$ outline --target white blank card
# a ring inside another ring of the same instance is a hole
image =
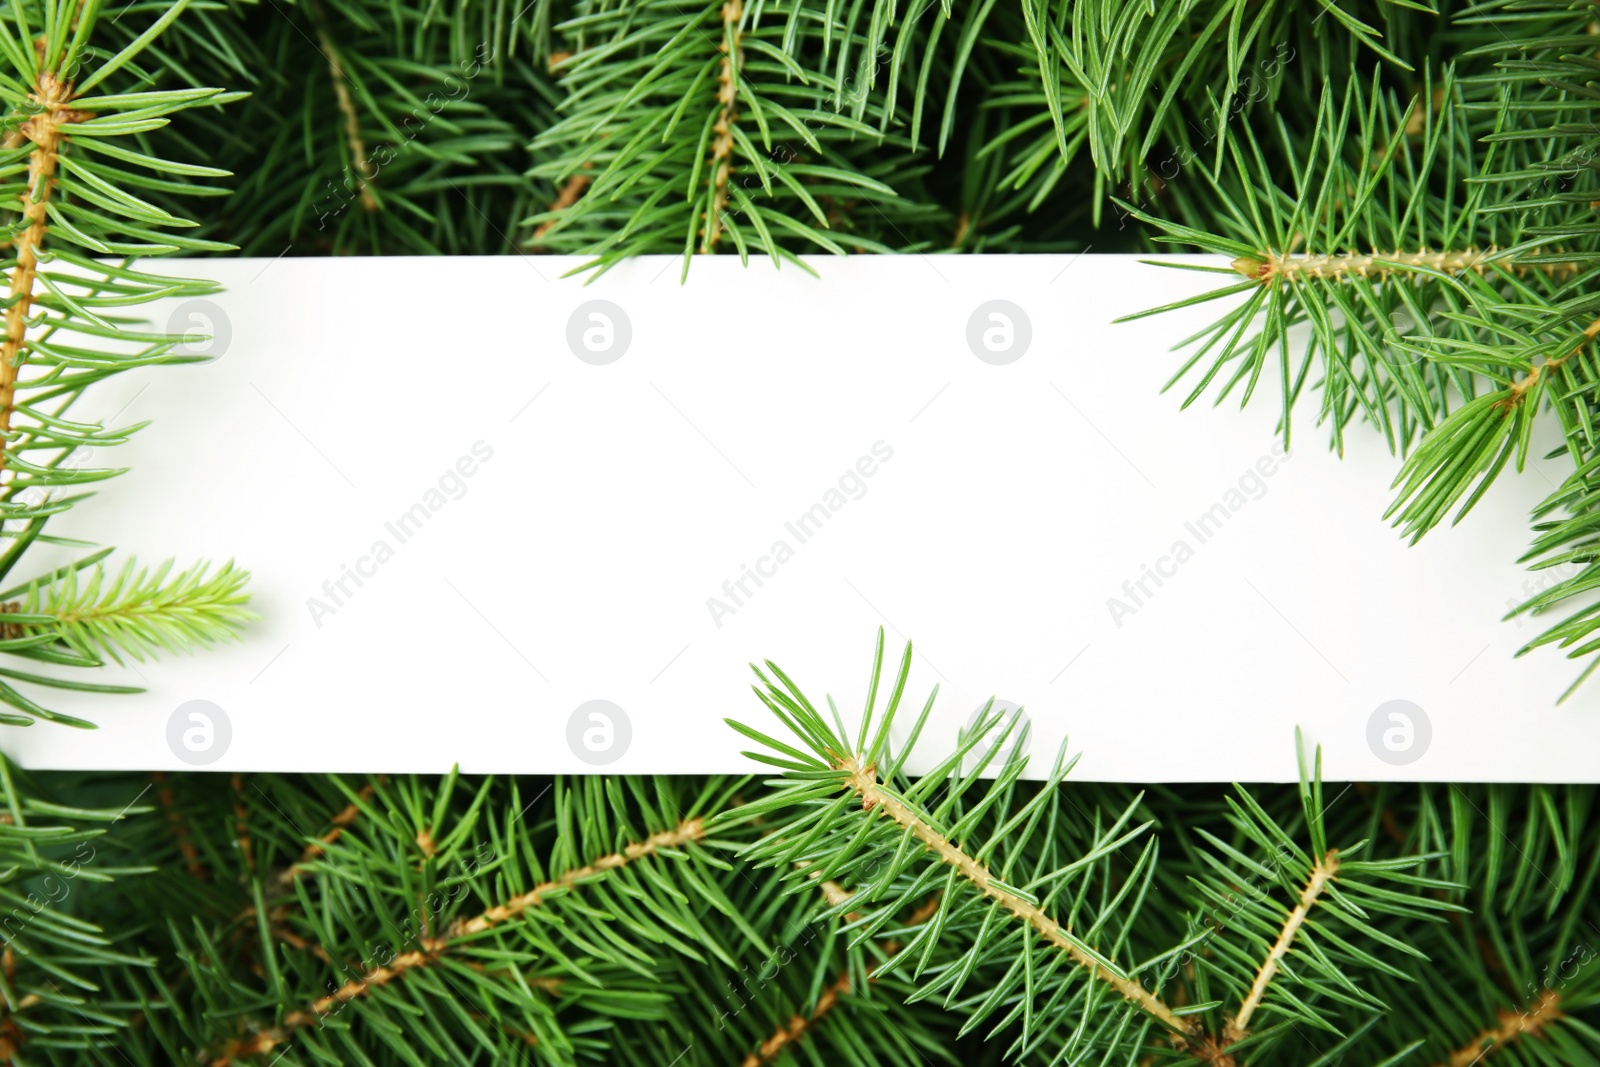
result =
[[[1217,279],[1111,256],[871,257],[811,259],[820,276],[727,258],[697,260],[682,287],[677,259],[634,260],[585,287],[564,258],[177,260],[167,267],[227,284],[215,300],[160,306],[155,318],[211,334],[209,364],[139,372],[90,395],[89,414],[152,425],[101,462],[133,468],[58,524],[66,532],[154,560],[234,559],[253,572],[255,622],[236,645],[104,675],[148,687],[143,696],[55,698],[56,705],[101,724],[89,733],[44,723],[0,734],[5,750],[31,767],[423,772],[705,772],[750,769],[726,715],[778,729],[750,692],[747,662],[773,658],[817,701],[832,693],[845,717],[860,714],[876,629],[886,629],[892,666],[905,639],[916,643],[906,723],[935,683],[941,691],[919,761],[926,767],[990,697],[1024,708],[1039,774],[1065,737],[1089,780],[1292,780],[1297,726],[1323,747],[1329,779],[1600,781],[1600,682],[1556,706],[1579,667],[1552,651],[1512,658],[1537,624],[1500,621],[1539,579],[1517,566],[1531,508],[1564,475],[1560,462],[1505,477],[1468,520],[1409,549],[1381,518],[1398,461],[1358,425],[1342,461],[1307,413],[1286,455],[1274,435],[1276,391],[1265,388],[1250,409],[1178,406],[1182,391],[1160,392],[1180,360],[1168,348],[1216,312],[1208,307],[1120,326],[1112,318],[1197,291]]]

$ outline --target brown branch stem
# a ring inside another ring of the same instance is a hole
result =
[[[544,903],[551,895],[566,892],[597,876],[662,851],[703,839],[705,831],[702,819],[695,818],[651,836],[533,888],[469,920],[458,921],[440,936],[418,938],[416,950],[398,954],[385,965],[375,966],[304,1008],[285,1015],[280,1025],[257,1032],[248,1039],[229,1042],[210,1062],[211,1067],[227,1067],[243,1056],[266,1053],[288,1040],[293,1031],[316,1025],[351,1002],[367,995],[370,991],[405,977],[410,972],[430,965],[455,948],[462,939],[488,929]]]
[[[358,802],[352,802],[329,819],[332,828],[315,841],[305,846],[298,860],[280,872],[277,878],[280,889],[288,889],[294,881],[309,870],[309,864],[326,853],[325,846],[335,843],[342,835],[345,829],[356,821],[361,811]],[[360,801],[369,799],[375,790],[371,783],[363,786],[357,795]]]
[[[593,180],[589,175],[580,173],[573,175],[566,181],[555,199],[548,208],[548,212],[552,214],[562,212],[576,203]],[[555,218],[550,218],[539,224],[532,234],[530,244],[537,246],[541,244],[544,237],[560,221]],[[585,169],[591,165],[585,164]]]
[[[328,65],[337,107],[341,114],[344,133],[353,166],[357,173],[356,188],[362,208],[370,212],[378,211],[381,207],[369,188],[369,183],[376,178],[376,170],[372,165],[361,133],[359,116],[348,88],[349,83],[337,50],[326,28],[326,19],[320,4],[313,4],[311,8],[318,38],[318,46]]]
[[[0,344],[0,439],[9,434],[15,405],[15,391],[27,341],[28,317],[33,305],[39,255],[47,228],[49,200],[54,187],[62,140],[61,126],[80,117],[68,106],[74,94],[71,83],[60,80],[53,71],[40,72],[29,98],[35,111],[17,131],[35,146],[29,157],[26,189],[21,196],[25,227],[15,240],[15,263],[11,270],[9,292],[12,302],[5,312],[5,338]]]
[[[718,48],[723,52],[718,83],[718,97],[721,109],[713,129],[714,138],[710,162],[711,205],[706,222],[701,249],[702,253],[709,253],[715,250],[723,228],[723,218],[728,202],[728,190],[735,141],[733,131],[737,118],[737,81],[743,11],[742,0],[724,0],[721,12],[725,36]]]
[[[1504,407],[1514,407],[1541,379],[1544,374],[1558,368],[1568,360],[1582,352],[1584,348],[1600,334],[1600,318],[1597,318],[1584,329],[1584,339],[1567,352],[1542,364],[1536,364],[1530,367],[1525,375],[1510,385],[1508,398],[1501,402]]]
[[[741,1062],[740,1067],[765,1067],[775,1061],[784,1048],[801,1040],[813,1031],[854,987],[847,969],[824,989],[811,1011],[807,1015],[795,1014]],[[936,894],[910,915],[904,924],[908,928],[927,922],[938,909],[940,896]],[[848,901],[852,895],[835,881],[819,882],[819,888],[830,905],[837,906]],[[891,938],[878,943],[889,957],[899,950],[900,944]],[[867,968],[866,977],[869,984],[877,981],[881,961]],[[845,918],[852,923],[862,916],[856,912],[848,912]]]
[[[1277,940],[1257,972],[1249,992],[1234,1018],[1223,1031],[1224,1045],[1230,1045],[1248,1035],[1250,1019],[1261,1002],[1284,957],[1290,952],[1295,938],[1311,910],[1328,884],[1336,878],[1339,864],[1337,849],[1331,849],[1313,867],[1296,905],[1286,918]]]
[[[1551,1023],[1563,1017],[1559,1009],[1560,997],[1556,991],[1547,989],[1539,993],[1528,1010],[1520,1014],[1502,1010],[1498,1015],[1498,1025],[1483,1030],[1469,1043],[1452,1053],[1439,1067],[1471,1067],[1499,1049],[1518,1040],[1524,1036],[1542,1037],[1544,1029]]]
[[[206,880],[208,872],[202,861],[186,818],[178,806],[175,794],[167,781],[167,773],[158,771],[152,774],[152,780],[156,788],[156,799],[164,812],[189,875],[199,880]]]
[[[867,811],[876,811],[906,830],[944,863],[956,870],[967,882],[1029,926],[1051,946],[1062,951],[1097,980],[1101,981],[1191,1044],[1204,1036],[1194,1021],[1177,1015],[1170,1006],[1135,980],[1112,971],[1035,904],[996,883],[985,866],[967,854],[880,785],[874,766],[862,766],[853,756],[841,759],[836,765],[847,774],[847,785],[860,796]]]
[[[1471,248],[1460,251],[1398,250],[1387,252],[1294,255],[1265,252],[1239,257],[1230,264],[1233,270],[1245,277],[1266,285],[1303,279],[1315,279],[1342,282],[1352,279],[1385,279],[1398,275],[1427,271],[1456,275],[1472,272],[1480,275],[1503,257],[1500,249],[1492,247],[1482,250]],[[1559,274],[1574,275],[1581,269],[1576,262],[1551,262],[1536,264],[1506,264],[1505,268],[1519,274],[1538,272],[1553,277]]]

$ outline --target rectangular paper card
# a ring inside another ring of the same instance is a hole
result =
[[[79,461],[132,468],[59,522],[59,530],[153,560],[234,559],[252,571],[254,622],[237,645],[104,673],[147,688],[141,695],[56,700],[100,725],[87,733],[47,724],[5,732],[6,750],[31,767],[412,772],[707,772],[752,769],[726,716],[781,730],[750,692],[748,662],[774,659],[817,702],[830,693],[847,719],[860,714],[879,627],[893,666],[906,639],[915,645],[905,727],[936,684],[940,693],[914,765],[930,766],[990,697],[1024,707],[1038,775],[1066,737],[1084,778],[1131,781],[1293,779],[1296,728],[1322,747],[1329,779],[1600,781],[1600,682],[1557,704],[1579,667],[1551,651],[1513,658],[1537,625],[1501,617],[1538,587],[1516,559],[1529,537],[1529,510],[1564,474],[1558,462],[1505,476],[1467,521],[1409,548],[1382,518],[1397,462],[1370,428],[1352,425],[1342,460],[1309,410],[1281,448],[1275,385],[1249,405],[1179,407],[1190,383],[1161,391],[1181,361],[1170,346],[1218,313],[1218,304],[1117,326],[1114,317],[1202,291],[1217,277],[1095,256],[815,258],[819,276],[726,258],[698,260],[682,286],[677,258],[631,261],[585,287],[562,257],[172,261],[167,270],[223,281],[225,294],[159,309],[157,325],[209,334],[210,363],[130,374],[91,393],[85,413],[122,423],[150,420],[130,445]]]

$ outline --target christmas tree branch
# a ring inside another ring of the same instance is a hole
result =
[[[1235,1016],[1224,1029],[1223,1038],[1225,1044],[1232,1044],[1247,1036],[1252,1016],[1266,994],[1267,988],[1284,958],[1289,952],[1296,936],[1311,910],[1328,884],[1336,878],[1339,864],[1337,849],[1331,849],[1315,864],[1295,906],[1286,919],[1276,941],[1258,970],[1248,993]]]
[[[1310,279],[1337,282],[1352,280],[1386,281],[1397,277],[1425,274],[1461,275],[1470,272],[1481,276],[1497,262],[1515,275],[1537,272],[1551,278],[1561,275],[1573,278],[1585,268],[1577,262],[1545,262],[1530,264],[1507,262],[1505,252],[1492,247],[1486,250],[1468,249],[1460,252],[1406,251],[1305,255],[1254,254],[1235,258],[1230,265],[1238,274],[1266,285]]]
[[[853,988],[852,980],[848,972],[843,972],[823,990],[814,1007],[805,1015],[795,1014],[741,1063],[740,1067],[765,1067],[777,1060],[786,1048],[800,1042],[817,1027]],[[875,980],[873,972],[869,971],[869,981]]]
[[[1264,256],[1246,256],[1235,259],[1230,265],[1239,274],[1267,285],[1304,279],[1340,281],[1349,278],[1384,280],[1395,275],[1422,271],[1455,274],[1471,271],[1481,274],[1495,259],[1495,251],[1468,250],[1461,252],[1407,251],[1286,256],[1268,253]]]
[[[255,1033],[248,1039],[229,1042],[211,1062],[212,1067],[226,1067],[244,1056],[264,1054],[291,1039],[292,1032],[318,1025],[352,1001],[369,995],[372,991],[404,978],[408,973],[431,966],[474,935],[482,933],[583,884],[658,853],[705,839],[704,820],[692,818],[576,869],[542,883],[468,920],[457,921],[439,936],[419,935],[416,949],[397,954],[388,963],[374,967],[303,1008],[285,1014],[278,1025]],[[318,958],[329,959],[330,955],[323,949]],[[505,972],[508,979],[516,972]]]
[[[135,22],[99,24],[99,3],[69,1],[12,7],[0,51],[0,94],[6,116],[0,182],[16,213],[8,222],[7,295],[0,349],[0,534],[13,541],[0,560],[0,578],[7,578],[30,545],[60,540],[44,533],[45,522],[85,497],[77,489],[121,472],[67,461],[74,455],[123,443],[131,432],[68,417],[68,410],[90,386],[128,369],[195,360],[178,348],[186,338],[148,332],[121,314],[157,299],[215,293],[214,282],[157,276],[133,267],[134,258],[180,251],[221,251],[229,245],[172,233],[197,226],[156,202],[203,188],[192,179],[226,175],[220,169],[168,162],[141,140],[140,150],[118,147],[115,141],[169,126],[173,114],[226,99],[219,89],[151,87],[153,75],[138,68],[139,56],[189,7],[189,0],[156,6],[153,21],[130,33]],[[56,666],[93,669],[105,661],[201,647],[230,638],[247,619],[244,572],[226,568],[208,579],[200,567],[162,588],[165,566],[149,584],[125,571],[113,588],[125,594],[117,604],[64,603],[80,586],[79,571],[97,564],[103,552],[0,592],[0,638],[8,655]],[[0,688],[0,723],[26,724],[38,718],[83,728],[94,724],[44,707],[23,688],[68,688],[109,694],[137,689],[8,670]],[[103,576],[96,566],[89,586],[98,588]],[[90,44],[98,25],[106,39]]]
[[[1539,1038],[1550,1024],[1562,1018],[1559,993],[1547,988],[1537,995],[1532,1006],[1522,1013],[1500,1011],[1498,1025],[1483,1030],[1470,1042],[1452,1053],[1439,1067],[1473,1067],[1489,1056],[1526,1036]]]
[[[82,568],[73,568],[44,581],[30,584],[20,599],[7,605],[7,611],[21,616],[23,632],[53,637],[84,657],[97,658],[103,655],[120,664],[124,655],[138,662],[160,650],[173,651],[235,639],[242,625],[255,616],[244,608],[249,595],[243,590],[250,576],[229,562],[213,572],[205,563],[168,578],[172,564],[164,563],[151,570],[141,569],[131,558],[113,578],[97,565],[88,569],[88,579],[81,578]]]
[[[823,990],[810,1012],[804,1015],[796,1014],[783,1024],[741,1063],[740,1067],[765,1067],[775,1061],[785,1048],[802,1040],[816,1029],[836,1006],[855,989],[849,969],[843,971]],[[826,880],[819,883],[819,888],[830,906],[835,907],[848,903],[852,895],[834,880]],[[940,897],[935,895],[911,914],[903,925],[908,928],[918,927],[938,912]],[[885,939],[878,943],[886,956],[891,956],[900,950],[900,943],[893,939]],[[877,982],[883,960],[866,967],[866,979],[869,984]],[[845,915],[847,921],[854,922],[861,918],[860,913],[850,912]]]
[[[542,246],[544,236],[560,221],[559,215],[579,199],[590,184],[592,180],[588,174],[578,173],[569,177],[547,209],[548,218],[538,224],[533,233],[529,243],[535,247]]]
[[[952,868],[961,878],[1030,927],[1046,942],[1067,954],[1078,965],[1174,1032],[1189,1038],[1201,1036],[1193,1021],[1179,1017],[1168,1005],[1134,979],[1119,975],[1107,968],[1097,955],[1076,940],[1040,907],[999,882],[987,868],[913,812],[911,808],[881,786],[874,766],[861,764],[854,756],[841,756],[835,766],[845,774],[846,783],[861,800],[864,810],[881,814],[907,831],[941,862]]]
[[[1559,368],[1570,359],[1580,354],[1600,333],[1600,319],[1595,319],[1583,330],[1583,340],[1563,354],[1540,364],[1531,365],[1522,377],[1511,384],[1506,402],[1508,407],[1520,402],[1525,395],[1539,383],[1542,377]]]
[[[598,858],[590,864],[570,871],[484,912],[471,920],[451,926],[447,940],[476,934],[505,921],[530,908],[538,907],[550,896],[576,888],[584,882],[648,857],[659,851],[677,848],[689,843],[704,840],[705,827],[703,819],[693,818],[682,822],[672,829],[653,834],[642,841],[629,844],[622,851]]]
[[[29,314],[33,304],[39,255],[47,226],[49,201],[55,184],[61,141],[60,125],[77,117],[66,108],[72,96],[72,85],[59,79],[53,70],[40,71],[29,99],[38,110],[21,125],[19,132],[35,145],[29,157],[26,191],[22,194],[25,228],[15,239],[15,263],[10,272],[10,303],[5,312],[5,340],[0,345],[0,436],[9,436],[17,382],[23,358]]]
[[[375,787],[371,782],[362,786],[358,793],[358,800],[352,801],[329,819],[330,829],[313,842],[307,844],[296,861],[283,869],[277,876],[278,888],[286,891],[294,881],[309,871],[311,863],[325,855],[326,847],[338,841],[346,829],[355,823],[361,812],[361,804],[372,797]],[[379,782],[384,780],[384,776],[379,776]]]
[[[278,871],[268,887],[272,897],[284,902],[268,908],[269,927],[274,936],[298,949],[311,951],[327,962],[331,962],[325,950],[293,932],[285,921],[296,902],[296,898],[287,897],[297,880],[313,870],[312,864],[326,854],[326,847],[338,841],[348,827],[354,824],[361,811],[360,805],[373,795],[375,787],[370,781],[358,792],[356,801],[351,801],[328,820],[332,828],[303,847],[298,859]],[[241,921],[248,921],[256,915],[256,905],[250,904],[236,916]],[[384,776],[379,776],[379,782],[386,780]]]
[[[341,116],[346,145],[351,158],[357,192],[364,211],[377,212],[381,207],[368,185],[376,176],[361,133],[360,118],[349,90],[348,77],[327,27],[327,18],[320,3],[313,2],[310,7],[316,27],[319,48],[326,60],[337,106]]]
[[[1295,1026],[1250,1029],[1272,989],[1292,985],[1271,1000],[1276,1022],[1328,1027],[1324,994],[1350,1006],[1382,1010],[1381,1001],[1350,983],[1347,971],[1364,966],[1402,981],[1407,974],[1358,943],[1364,940],[1413,959],[1426,957],[1382,928],[1390,920],[1442,922],[1442,915],[1462,909],[1447,898],[1453,883],[1415,871],[1441,854],[1365,859],[1366,840],[1337,850],[1328,846],[1320,757],[1309,767],[1302,756],[1298,813],[1269,812],[1243,788],[1226,800],[1234,841],[1197,829],[1210,848],[1193,854],[1195,903],[1176,942],[1139,960],[1130,932],[1157,876],[1158,841],[1149,836],[1138,854],[1124,847],[1147,832],[1140,795],[1118,797],[1109,815],[1080,820],[1083,807],[1064,794],[1072,764],[1062,747],[1046,780],[1025,787],[1020,780],[1029,762],[1015,733],[1019,719],[985,707],[954,749],[912,780],[900,772],[934,711],[934,690],[901,748],[888,742],[913,660],[909,646],[892,681],[883,678],[883,636],[880,631],[861,722],[847,728],[830,695],[828,717],[770,660],[755,692],[795,739],[790,743],[730,719],[735,730],[764,747],[745,754],[786,772],[779,792],[748,807],[774,824],[768,835],[745,850],[760,866],[801,863],[804,879],[842,878],[861,887],[832,905],[868,936],[932,886],[946,884],[935,918],[918,928],[884,966],[925,976],[906,1003],[941,997],[972,1012],[963,1028],[1021,1026],[1013,1051],[1037,1049],[1056,1034],[1058,1056],[1134,1062],[1155,1030],[1184,1055],[1201,1063],[1233,1067],[1248,1036],[1251,1059]],[[1291,869],[1302,886],[1292,906],[1281,907],[1269,893],[1240,889],[1278,880]],[[1237,1005],[1230,1018],[1207,1022],[1224,1005]],[[1264,961],[1246,947],[1263,933]],[[882,714],[876,706],[881,687],[891,692]],[[1217,935],[1235,929],[1243,943]],[[1310,852],[1295,842],[1304,833]]]
[[[739,68],[742,63],[741,42],[743,11],[742,0],[725,0],[722,7],[723,39],[718,47],[723,53],[719,67],[717,98],[720,104],[720,111],[712,130],[714,137],[709,164],[710,204],[706,220],[702,250],[705,254],[714,252],[723,229],[723,218],[728,202],[728,185],[732,170],[735,142],[734,128],[738,117]]]
[[[206,880],[208,874],[193,840],[193,832],[183,812],[178,806],[175,794],[169,783],[167,772],[157,771],[152,774],[152,781],[156,788],[156,800],[165,817],[189,875],[198,880]]]

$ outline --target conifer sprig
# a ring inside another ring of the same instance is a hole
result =
[[[549,213],[529,217],[545,249],[594,255],[591,267],[606,268],[624,257],[646,252],[681,252],[686,275],[692,255],[731,246],[745,260],[753,253],[795,263],[794,245],[809,251],[887,250],[887,244],[869,234],[883,224],[911,226],[926,209],[903,198],[888,179],[918,171],[892,152],[908,148],[903,132],[886,132],[894,117],[885,102],[868,88],[882,60],[829,9],[794,0],[779,9],[729,0],[687,7],[658,0],[642,0],[592,12],[566,25],[577,47],[558,67],[567,95],[560,119],[534,141],[534,150],[552,155],[533,172],[562,187],[578,176],[588,177],[582,197]],[[868,215],[868,226],[851,226],[855,214]]]
[[[1137,942],[1142,908],[1160,893],[1158,849],[1139,797],[1089,824],[1063,804],[1062,782],[1072,766],[1063,747],[1043,784],[1023,788],[1027,760],[1012,733],[1020,720],[987,711],[955,751],[914,781],[901,772],[934,707],[930,695],[899,753],[889,741],[912,665],[908,644],[880,715],[875,698],[883,681],[883,636],[880,630],[861,722],[851,731],[834,709],[830,722],[775,664],[757,670],[759,700],[783,723],[793,743],[729,719],[730,725],[762,747],[746,755],[784,770],[772,794],[741,814],[783,821],[744,853],[757,866],[781,868],[794,891],[805,891],[812,879],[840,877],[857,888],[832,911],[854,913],[845,927],[858,944],[934,887],[941,892],[936,910],[882,967],[917,983],[912,1002],[935,998],[967,1017],[962,1030],[1011,1031],[1010,1055],[1060,1063],[1080,1057],[1136,1059],[1163,1044],[1175,1045],[1199,1063],[1231,1064],[1279,1046],[1300,1025],[1340,1034],[1329,1015],[1355,1005],[1379,1013],[1387,1007],[1351,977],[1367,970],[1403,979],[1407,973],[1384,956],[1426,958],[1384,928],[1398,920],[1427,921],[1462,908],[1438,897],[1455,887],[1418,871],[1442,853],[1367,860],[1364,840],[1329,846],[1319,765],[1303,772],[1297,820],[1275,819],[1243,789],[1230,801],[1233,841],[1209,834],[1194,892],[1167,902],[1197,913],[1226,904],[1231,927],[1187,933],[1162,948]],[[975,770],[968,765],[981,744],[987,746]]]
[[[210,282],[160,276],[134,266],[136,256],[225,250],[228,246],[182,234],[197,225],[146,198],[191,190],[195,179],[223,175],[224,171],[163,160],[140,142],[184,110],[226,102],[229,94],[206,88],[147,89],[153,75],[138,66],[148,47],[187,9],[189,0],[171,3],[134,35],[112,23],[106,36],[123,42],[110,52],[97,44],[100,0],[17,5],[0,28],[0,113],[5,134],[0,156],[0,199],[11,198],[6,257],[0,263],[8,281],[0,359],[0,537],[11,542],[0,556],[0,579],[9,579],[29,545],[63,540],[44,533],[45,524],[83,498],[79,487],[120,473],[79,463],[90,451],[116,445],[140,427],[116,429],[70,417],[69,410],[89,387],[130,369],[195,361],[179,349],[189,338],[150,332],[124,311],[168,296],[199,297],[216,291]],[[80,667],[223,641],[249,616],[242,610],[245,574],[229,565],[212,575],[197,567],[164,584],[171,564],[136,575],[131,562],[108,584],[98,565],[104,552],[1,595],[4,611],[0,650],[46,664]],[[125,693],[121,688],[6,669],[0,673],[0,702],[10,706],[2,721],[21,725],[40,717],[81,727],[89,723],[48,710],[13,684]]]
[[[251,1019],[241,1034],[209,1046],[210,1062],[234,1063],[256,1055],[336,1055],[362,1014],[385,1014],[416,996],[446,1008],[466,989],[494,1025],[472,1027],[464,1045],[456,1037],[438,1039],[439,1055],[463,1058],[518,1046],[528,1034],[563,1056],[574,1054],[558,1018],[577,1005],[655,1012],[655,958],[661,951],[724,961],[752,928],[727,939],[710,931],[703,908],[725,917],[738,913],[731,901],[691,900],[650,869],[659,864],[692,866],[706,892],[722,880],[701,811],[724,806],[731,783],[713,781],[686,793],[664,781],[654,790],[615,791],[599,778],[558,785],[543,819],[528,824],[514,817],[544,797],[543,791],[500,816],[485,812],[486,790],[470,799],[462,817],[440,822],[458,785],[453,777],[425,808],[415,807],[414,786],[374,782],[345,796],[367,816],[344,818],[336,839],[316,838],[317,856],[297,861],[287,906],[257,907],[242,921],[263,957],[285,955],[280,981],[303,993],[275,1021]],[[210,999],[245,1011],[261,997],[246,975],[197,963],[192,975]],[[406,824],[405,877],[392,884],[374,884],[361,872],[394,865],[383,828],[397,819]],[[364,929],[345,929],[312,906],[311,892],[343,900],[374,920]],[[199,1044],[206,1020],[189,1020]]]
[[[859,1067],[965,1064],[1100,1062],[1119,1039],[1112,1061],[1286,1067],[1347,1063],[1453,1067],[1489,1049],[1479,1067],[1519,1062],[1588,1067],[1600,1049],[1599,828],[1593,787],[1366,784],[1320,791],[1313,764],[1302,786],[1133,788],[1063,779],[1040,802],[1037,782],[1010,780],[1014,732],[956,804],[945,804],[947,782],[880,776],[878,785],[991,873],[990,889],[1027,899],[1212,1041],[1195,1044],[1122,997],[877,809],[865,814],[860,796],[829,766],[815,772],[835,785],[809,810],[787,806],[799,779],[593,778],[218,775],[58,774],[15,779],[0,812],[0,859],[16,864],[29,838],[5,832],[13,803],[28,821],[92,827],[63,797],[110,813],[85,869],[116,874],[114,884],[72,880],[67,898],[32,905],[96,924],[117,959],[90,962],[12,922],[17,1007],[0,1013],[21,1062],[172,1064],[234,1055],[233,1064],[505,1062],[696,1067],[814,1062]],[[747,854],[780,855],[827,818],[873,826],[847,856],[827,852],[828,831],[806,844],[816,862],[755,867]],[[1093,989],[1094,1006],[1077,1013],[1068,999],[1021,1007],[1029,967],[1036,988]],[[703,836],[678,848],[628,849],[697,821]],[[1138,837],[1052,882],[1038,882],[1148,823]],[[521,899],[526,905],[466,938],[450,932]],[[282,1025],[342,989],[347,994],[303,1026]],[[1001,727],[994,724],[962,761],[969,776]],[[853,720],[831,730],[852,752],[866,747]],[[1336,848],[1338,867],[1310,894],[1317,867]],[[94,986],[67,991],[60,968]],[[38,844],[47,863],[71,853]],[[970,957],[980,939],[999,951]],[[878,701],[896,685],[884,671]],[[429,956],[423,940],[449,941]]]
[[[1453,16],[1467,43],[1450,62],[1419,65],[1416,79],[1352,66],[1320,89],[1310,127],[1246,122],[1228,139],[1226,165],[1200,174],[1213,217],[1197,227],[1188,216],[1130,203],[1127,213],[1157,228],[1159,241],[1220,253],[1243,279],[1155,311],[1225,300],[1227,311],[1185,344],[1196,346],[1173,380],[1196,374],[1186,405],[1209,391],[1247,402],[1260,384],[1277,392],[1286,442],[1305,393],[1316,392],[1314,413],[1342,452],[1352,422],[1369,423],[1403,459],[1388,517],[1414,542],[1449,517],[1461,522],[1506,469],[1524,470],[1540,422],[1558,424],[1573,473],[1535,514],[1535,543],[1524,559],[1539,569],[1565,569],[1511,615],[1563,615],[1521,651],[1553,644],[1588,662],[1567,696],[1600,664],[1590,510],[1597,363],[1595,278],[1594,161],[1592,60],[1579,54],[1594,24],[1591,4],[1478,4]]]
[[[231,639],[253,615],[242,606],[249,600],[244,588],[249,576],[229,562],[214,570],[205,563],[173,575],[170,561],[148,570],[129,560],[113,576],[99,566],[72,569],[50,584],[31,584],[19,599],[6,603],[10,625],[19,636],[37,634],[55,639],[67,650],[89,659],[107,659],[121,665],[124,656],[140,662],[153,655],[208,647],[217,641]]]

